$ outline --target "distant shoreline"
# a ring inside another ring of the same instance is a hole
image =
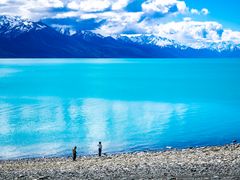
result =
[[[194,178],[201,179],[205,178],[212,179],[240,179],[240,144],[209,147],[193,148],[178,150],[169,150],[161,152],[144,152],[120,154],[105,156],[100,158],[96,156],[88,156],[78,157],[76,162],[73,162],[71,158],[64,157],[58,158],[36,158],[16,160],[0,160],[0,179],[12,179],[16,178],[29,179],[106,179],[119,179],[126,178],[137,179],[141,178],[146,179],[152,178],[153,179],[171,178],[190,179]]]

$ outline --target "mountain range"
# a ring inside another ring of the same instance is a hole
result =
[[[41,22],[35,22],[18,17],[0,16],[0,57],[3,58],[147,58],[192,57],[240,57],[240,45],[233,42],[225,42],[213,43],[215,42],[204,43],[199,47],[190,47],[170,39],[148,34],[124,34],[109,36],[103,36],[99,34],[96,34],[90,31],[82,31],[80,30],[70,34],[70,30],[56,29]]]

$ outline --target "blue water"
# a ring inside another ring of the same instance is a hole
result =
[[[70,154],[73,146],[78,146],[78,154],[96,154],[98,141],[103,141],[103,151],[108,153],[129,152],[147,150],[161,150],[167,147],[180,148],[194,146],[217,145],[229,143],[234,139],[240,140],[240,59],[48,59],[44,60],[36,59],[8,59],[0,61],[0,159],[7,159],[23,157],[60,156]]]

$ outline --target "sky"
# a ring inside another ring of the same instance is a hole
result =
[[[240,0],[0,0],[0,15],[6,15],[19,16],[37,21],[40,20],[56,28],[71,29],[72,31],[79,30],[89,30],[104,35],[129,34],[153,34],[177,40],[186,44],[198,40],[202,40],[211,42],[226,41],[232,41],[236,43],[240,43],[240,12],[239,14]]]
[[[191,7],[199,8],[203,7],[203,6],[208,8],[210,12],[207,18],[211,20],[214,20],[224,24],[226,26],[230,28],[234,28],[236,30],[240,30],[240,13],[238,13],[240,6],[240,1],[236,0],[185,0],[186,3]]]

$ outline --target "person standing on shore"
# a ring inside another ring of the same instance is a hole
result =
[[[98,147],[98,152],[99,158],[101,156],[102,152],[102,144],[103,143],[99,142]]]
[[[77,151],[76,152],[77,147],[75,146],[72,150],[72,155],[73,161],[76,161]]]

